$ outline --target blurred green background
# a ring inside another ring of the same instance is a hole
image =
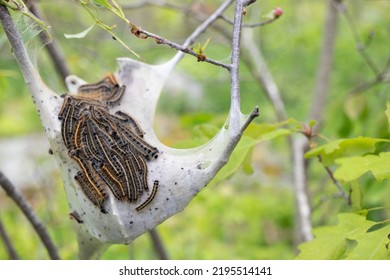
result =
[[[294,237],[295,214],[292,171],[286,139],[277,139],[256,145],[249,157],[253,172],[241,169],[226,181],[206,187],[188,206],[185,210],[157,227],[170,258],[175,259],[293,259],[297,252]],[[26,86],[1,28],[0,35],[0,167],[18,187],[22,188],[32,206],[46,225],[64,259],[77,259],[77,243],[68,214],[68,207],[59,172],[45,145],[34,157],[35,165],[15,164],[17,156],[28,156],[20,146],[34,150],[42,141],[43,130]],[[256,40],[282,93],[289,116],[305,122],[310,108],[323,35],[326,1],[314,0],[280,0],[276,1],[261,1],[248,8],[246,22],[264,21],[264,16],[280,5],[285,14],[272,24],[255,29]],[[350,91],[362,82],[372,80],[374,76],[356,48],[356,42],[345,19],[341,17],[338,28],[331,82],[321,134],[330,139],[363,136],[389,138],[389,130],[384,112],[389,95],[389,84],[380,84],[358,95],[349,95]],[[174,146],[193,138],[199,125],[206,124],[219,125],[226,116],[229,108],[229,76],[226,70],[204,63],[198,63],[194,57],[186,57],[177,67],[161,98],[155,122],[156,132],[165,144]],[[62,48],[71,72],[90,82],[95,82],[107,73],[116,70],[115,57],[132,56],[105,31],[95,27],[84,39],[66,39],[63,34],[79,33],[92,25],[93,21],[76,1],[38,1],[38,5],[50,26],[53,37]],[[172,1],[178,5],[187,7],[188,14],[172,9],[148,6],[142,8],[125,10],[127,18],[147,30],[181,44],[200,22],[190,15],[198,13],[211,14],[223,1]],[[390,1],[345,0],[362,41],[366,43],[366,51],[379,69],[383,69],[390,60]],[[47,254],[31,227],[11,200],[0,189],[0,216],[22,259],[47,259]],[[309,188],[313,209],[313,226],[335,223],[337,212],[349,210],[343,200],[335,196],[336,189],[320,165],[312,164],[309,170]],[[117,18],[99,9],[99,17],[107,24],[117,26],[114,31],[148,63],[164,62],[176,53],[170,48],[156,44],[153,40],[142,40],[130,35],[127,27]],[[276,122],[275,113],[261,87],[254,79],[243,62],[241,68],[242,111],[247,114],[257,104],[262,112],[256,123]],[[228,63],[230,58],[230,25],[220,20],[217,25],[224,33],[212,28],[196,41],[202,45],[210,38],[205,54],[209,57]],[[157,259],[148,234],[144,234],[129,246],[115,245],[108,249],[102,259]],[[389,206],[390,189],[386,181],[379,183],[366,175],[361,181],[364,195],[363,207]],[[57,74],[43,47],[31,41],[30,53],[37,58],[37,64],[47,84],[61,94],[66,92],[63,82]],[[0,259],[8,259],[6,252],[0,241]],[[20,176],[35,179],[22,182]],[[231,8],[227,15],[232,15]]]

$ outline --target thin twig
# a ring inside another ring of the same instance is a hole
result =
[[[0,170],[0,184],[7,194],[7,195],[11,197],[17,205],[22,211],[32,225],[35,230],[46,248],[49,255],[52,259],[60,259],[57,249],[50,237],[44,225],[36,215],[34,211],[22,194],[8,179]]]
[[[351,31],[352,35],[354,38],[356,46],[356,48],[359,52],[366,63],[372,71],[373,72],[375,76],[379,76],[380,72],[378,68],[373,61],[370,56],[366,51],[365,45],[361,39],[355,23],[352,17],[349,13],[347,7],[343,4],[341,0],[334,0],[333,4],[335,8],[339,13],[343,15]]]
[[[368,66],[376,77],[367,81],[362,83],[351,90],[349,94],[355,94],[360,93],[367,90],[372,87],[382,83],[386,83],[390,82],[390,74],[388,72],[390,65],[390,59],[388,59],[383,70],[380,70],[366,50],[367,43],[364,43],[359,34],[356,24],[354,20],[348,11],[347,7],[340,1],[335,1],[334,3],[335,7],[341,15],[343,15],[350,29],[356,45],[356,48],[363,59]]]
[[[168,46],[172,48],[193,56],[197,58],[198,58],[199,54],[188,47],[187,46],[178,44],[163,37],[140,28],[139,30],[138,28],[138,32],[156,40],[157,44],[167,45]],[[219,66],[228,70],[230,69],[229,65],[227,65],[221,62],[208,58],[207,58],[203,60],[197,60],[199,61],[206,62],[214,65]]]
[[[260,115],[259,108],[256,106],[250,114],[241,129],[241,134],[245,133],[244,132],[253,120],[259,116]]]
[[[233,0],[227,0],[212,14],[200,25],[196,28],[193,32],[185,41],[182,45],[178,44],[160,36],[140,28],[138,31],[139,33],[155,39],[158,44],[162,44],[167,45],[172,48],[181,51],[184,55],[184,53],[189,54],[197,58],[198,58],[199,54],[190,49],[191,44],[193,44],[195,40],[209,28],[224,12],[228,7],[232,4]],[[215,60],[206,57],[203,61],[226,69],[230,71],[231,66]]]
[[[174,10],[179,12],[186,18],[193,16],[197,22],[205,23],[215,29],[216,29],[226,37],[226,34],[222,28],[213,24],[207,23],[211,18],[214,22],[214,16],[201,11],[201,9],[196,9],[191,5],[185,5],[187,4],[179,5],[173,4],[167,1],[142,0],[135,3],[123,4],[122,7],[123,10],[130,9],[134,9],[141,8],[147,6],[154,6],[162,8]],[[219,9],[215,11],[215,14],[221,14],[221,11]],[[223,8],[225,4],[224,2],[221,6]],[[221,15],[218,17],[222,18],[225,16]],[[230,36],[229,39],[230,42]]]
[[[256,2],[258,0],[246,0],[244,1],[243,2],[243,6],[245,7],[250,5]]]
[[[245,28],[250,28],[261,27],[270,24],[280,18],[281,17],[273,17],[275,18],[268,19],[260,22],[254,23],[248,23],[242,24],[242,27]],[[233,24],[233,21],[225,16],[223,15],[221,15],[220,18],[224,20],[226,22],[230,24]]]
[[[333,173],[330,169],[329,167],[324,164],[321,156],[320,155],[317,157],[319,161],[323,166],[333,183],[337,188],[347,204],[350,206],[352,205],[351,198],[345,191],[338,180],[334,177]]]
[[[0,218],[0,238],[2,239],[8,253],[10,259],[15,260],[16,260],[20,259],[18,255],[6,230]]]
[[[343,195],[339,192],[337,192],[330,195],[326,195],[322,196],[316,204],[312,206],[312,211],[314,211],[318,209],[320,207],[326,202],[331,200],[343,198],[344,199]]]
[[[386,83],[390,83],[390,73],[384,73],[369,81],[363,82],[365,83],[360,84],[354,88],[348,93],[350,94],[358,94],[368,90],[369,89],[375,86]]]
[[[149,231],[149,234],[151,238],[153,244],[157,254],[158,254],[160,260],[169,260],[169,258],[168,254],[160,237],[156,228],[154,228]]]

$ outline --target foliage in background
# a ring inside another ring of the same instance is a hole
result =
[[[335,178],[341,182],[348,183],[351,201],[351,213],[341,213],[337,215],[338,219],[337,225],[331,226],[324,226],[316,228],[314,232],[315,238],[314,240],[299,246],[301,253],[296,257],[300,259],[390,259],[390,220],[388,217],[389,204],[386,200],[386,207],[372,208],[365,208],[362,204],[362,196],[366,196],[361,191],[361,187],[358,179],[363,176],[369,176],[377,181],[389,183],[390,175],[390,152],[383,152],[386,147],[376,148],[379,143],[388,143],[390,139],[381,139],[365,137],[359,137],[357,138],[343,139],[332,141],[324,145],[315,148],[306,153],[306,157],[321,157],[324,165],[329,166],[336,166],[334,173]],[[379,221],[370,220],[367,216],[369,212],[374,212],[379,210],[387,216],[384,220],[379,218]],[[389,113],[390,103],[387,103],[387,107],[386,114],[388,118],[388,123],[390,128],[390,118]]]
[[[390,192],[389,183],[389,127],[385,113],[389,92],[388,85],[381,84],[357,95],[348,93],[363,81],[369,80],[372,74],[356,49],[354,39],[346,22],[341,21],[339,27],[330,95],[324,124],[320,134],[331,140],[322,145],[322,138],[317,139],[319,145],[306,154],[314,159],[309,170],[315,240],[299,246],[298,259],[389,259],[389,227],[387,223]],[[293,237],[294,217],[291,170],[285,136],[301,130],[300,122],[275,123],[275,115],[268,100],[243,63],[241,76],[243,111],[249,112],[255,103],[260,106],[261,115],[257,123],[250,126],[228,165],[205,190],[200,193],[181,214],[171,218],[158,227],[171,258],[180,259],[293,259],[296,253]],[[282,92],[290,117],[304,121],[310,102],[321,43],[325,1],[296,0],[281,0],[276,4],[284,8],[285,14],[279,21],[256,30],[261,49]],[[177,73],[184,73],[191,82],[200,86],[200,96],[188,95],[189,90],[184,86],[174,90],[168,87],[160,102],[160,111],[156,119],[156,126],[164,143],[180,147],[196,145],[212,137],[226,115],[229,104],[229,85],[226,73],[216,67],[199,63],[189,57],[181,61]],[[91,82],[116,69],[114,58],[130,54],[103,29],[93,28],[79,39],[66,39],[63,34],[75,34],[92,26],[94,21],[83,8],[68,0],[61,4],[44,1],[40,4],[52,29],[52,33],[63,49],[73,72]],[[22,136],[26,133],[41,132],[41,125],[2,32],[0,36],[0,131],[1,137]],[[61,183],[57,180],[54,186],[26,191],[34,207],[47,225],[64,258],[75,259],[77,250],[75,238],[68,219],[67,206]],[[367,50],[374,61],[380,65],[389,56],[388,47],[390,39],[386,27],[389,23],[388,4],[381,1],[347,1],[363,41],[368,41]],[[137,10],[124,11],[131,20],[156,33],[179,42],[194,28],[193,20],[173,10],[147,7]],[[23,258],[32,259],[46,258],[45,253],[29,226],[0,190],[0,214]],[[152,41],[140,40],[129,35],[129,27],[114,15],[98,10],[103,23],[116,23],[115,31],[125,44],[149,62],[161,62],[173,55],[175,51],[155,45]],[[144,235],[129,246],[113,246],[102,257],[108,259],[155,259],[148,237]],[[216,32],[211,38],[209,33],[198,41],[202,44],[209,39],[206,55],[227,62],[230,54],[228,41]],[[41,48],[39,66],[46,82],[59,91],[66,91]],[[330,167],[348,194],[351,189],[352,207],[343,202],[322,165]],[[274,1],[261,1],[261,11],[249,8],[248,14],[258,12],[258,20],[275,6]],[[195,1],[200,4],[191,8],[208,12],[217,6],[216,1]],[[0,245],[0,260],[7,257]],[[324,164],[316,163],[317,156],[321,156]],[[145,14],[154,20],[145,20]]]

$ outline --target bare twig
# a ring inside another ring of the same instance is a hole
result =
[[[361,39],[355,23],[353,19],[349,13],[347,8],[342,2],[342,0],[333,0],[334,2],[334,6],[337,10],[338,12],[344,16],[354,38],[356,45],[356,47],[362,57],[374,74],[375,76],[379,76],[380,72],[378,68],[373,61],[370,56],[366,51],[365,45]]]
[[[383,72],[383,73],[373,79],[360,84],[354,88],[348,93],[350,94],[358,94],[363,92],[375,86],[386,83],[390,83],[390,73]]]
[[[10,259],[15,260],[16,260],[20,259],[18,255],[6,230],[1,220],[0,221],[0,238],[2,239],[8,253]]]
[[[386,75],[382,75],[370,81],[367,81],[361,84],[354,88],[350,91],[351,94],[355,94],[360,93],[369,89],[375,86],[386,83],[390,83],[390,73]]]
[[[243,2],[243,6],[245,7],[250,5],[256,2],[258,0],[247,0]]]
[[[351,199],[350,197],[345,191],[338,180],[334,177],[333,173],[328,166],[324,165],[323,161],[321,156],[319,156],[317,157],[319,161],[324,167],[328,175],[332,181],[333,183],[337,188],[347,204],[350,206],[351,206]]]
[[[339,192],[337,192],[330,195],[325,195],[321,197],[320,198],[316,204],[312,206],[312,211],[314,211],[318,209],[320,207],[326,202],[332,200],[343,198],[344,199],[342,194]]]
[[[144,34],[148,37],[155,39],[158,44],[161,44],[166,45],[172,48],[193,56],[197,58],[198,58],[199,54],[191,49],[185,45],[181,45],[156,34],[150,32],[140,28],[138,31],[140,34]],[[223,63],[209,58],[205,58],[204,60],[199,60],[197,61],[207,62],[214,65],[222,67],[228,70],[230,69],[229,65],[227,65]]]
[[[0,170],[0,186],[4,189],[8,196],[10,196],[22,211],[32,225],[35,230],[46,248],[49,255],[52,259],[60,259],[57,249],[50,237],[44,225],[36,215],[33,209],[28,203],[21,192],[12,184],[4,174]],[[0,6],[0,15],[2,12],[2,6]]]
[[[150,230],[149,233],[150,236],[155,249],[158,255],[160,260],[168,260],[169,258],[168,254],[160,237],[156,228],[154,228]]]
[[[355,94],[360,93],[367,90],[372,87],[382,83],[386,83],[390,82],[390,74],[388,71],[390,67],[390,59],[387,59],[385,66],[381,71],[366,50],[367,43],[364,43],[360,36],[355,23],[346,6],[341,2],[335,2],[335,6],[341,15],[343,15],[350,29],[356,45],[356,48],[365,62],[371,70],[375,76],[374,78],[360,84],[351,90],[349,94]]]
[[[215,22],[231,4],[232,4],[233,0],[226,0],[222,5],[201,24],[194,31],[185,41],[182,45],[178,44],[160,36],[152,33],[143,29],[138,30],[139,34],[143,34],[147,36],[155,39],[158,44],[164,44],[169,46],[174,49],[181,51],[183,53],[189,54],[193,56],[198,58],[199,54],[195,52],[189,48],[193,42]],[[215,60],[206,57],[203,61],[222,67],[230,71],[231,66]]]
[[[389,71],[390,65],[390,59],[388,59],[385,65],[381,71],[369,54],[366,49],[367,43],[364,43],[360,36],[355,23],[346,6],[340,1],[336,1],[335,6],[339,12],[339,13],[343,15],[350,29],[356,45],[356,48],[365,62],[376,77],[360,84],[352,89],[349,93],[352,94],[358,94],[363,92],[377,85],[390,82],[390,75]]]
[[[254,23],[250,23],[242,24],[242,27],[245,28],[252,28],[264,26],[270,24],[280,18],[281,17],[274,17],[260,22]],[[222,15],[219,17],[230,24],[233,24],[233,21],[225,16],[223,15]]]
[[[245,133],[244,132],[253,120],[259,116],[260,114],[258,106],[256,106],[252,111],[249,116],[247,120],[244,124],[241,129],[241,134]]]

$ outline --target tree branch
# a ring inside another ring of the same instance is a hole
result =
[[[293,138],[291,143],[292,145],[294,173],[295,198],[297,219],[298,223],[296,235],[297,236],[296,240],[297,244],[308,241],[313,239],[311,219],[311,212],[310,201],[307,188],[307,168],[306,161],[304,157],[308,143],[307,139],[304,137],[299,135]]]
[[[235,112],[240,112],[240,93],[239,70],[240,60],[241,38],[242,23],[244,4],[245,1],[241,0],[237,0],[235,8],[234,16],[232,40],[232,45],[230,71],[231,93],[231,101],[230,116],[229,125],[234,133],[239,133],[240,129],[239,119],[232,118]]]
[[[12,18],[7,8],[0,4],[0,20],[6,34],[12,47],[16,60],[17,60],[25,80],[27,84],[32,84],[37,77],[37,74],[25,48],[22,38],[17,30]]]
[[[181,45],[156,34],[140,28],[140,29],[136,30],[141,34],[142,34],[146,35],[149,39],[149,37],[155,39],[158,45],[159,44],[166,45],[172,48],[193,56],[197,58],[199,62],[201,62],[200,61],[209,63],[214,65],[219,66],[228,70],[230,69],[229,65],[227,65],[223,63],[209,58],[204,58],[206,59],[199,60],[199,54],[191,49],[185,44]],[[201,34],[197,34],[197,36],[195,37],[197,37]]]
[[[169,258],[168,254],[166,250],[159,234],[156,228],[154,228],[149,231],[149,232],[152,242],[156,252],[158,255],[160,260],[169,260]]]
[[[8,253],[10,259],[15,260],[16,260],[20,259],[18,255],[6,230],[1,220],[0,221],[0,238],[2,239]]]
[[[137,30],[137,34],[142,34],[148,37],[154,38],[158,44],[162,44],[167,45],[172,48],[181,51],[179,59],[183,56],[184,53],[189,54],[197,58],[199,57],[199,54],[195,52],[189,48],[191,44],[217,20],[231,4],[232,4],[233,0],[226,0],[222,5],[201,24],[194,31],[185,41],[182,45],[178,44],[160,36],[140,28]],[[214,65],[222,67],[230,71],[231,66],[215,60],[206,57],[205,59],[200,61],[207,62]]]
[[[361,39],[355,23],[353,19],[349,13],[347,8],[342,2],[342,0],[333,0],[334,2],[334,7],[339,13],[343,15],[351,31],[353,37],[355,41],[356,47],[360,54],[375,76],[379,76],[380,72],[378,68],[375,64],[374,62],[366,51],[365,45]]]
[[[347,205],[351,206],[352,204],[350,196],[347,194],[339,182],[334,176],[333,173],[328,166],[325,166],[322,160],[322,156],[318,156],[318,159],[321,164],[322,164],[328,175],[332,181],[339,191],[339,192],[344,199],[347,204]]]
[[[272,23],[281,17],[279,16],[274,16],[273,18],[267,19],[263,21],[255,23],[252,23],[242,24],[243,29],[244,28],[250,28],[261,27]],[[230,24],[233,24],[233,21],[226,17],[227,16],[222,15],[219,17]]]
[[[368,89],[381,83],[386,83],[390,82],[390,73],[388,73],[390,66],[390,59],[388,59],[385,65],[381,71],[379,68],[371,58],[371,56],[367,53],[366,48],[367,43],[363,43],[363,42],[357,30],[356,24],[353,19],[349,13],[347,8],[344,4],[340,2],[336,2],[335,6],[339,12],[339,13],[343,15],[350,29],[356,44],[356,48],[362,57],[365,62],[371,70],[375,76],[374,78],[368,81],[362,83],[357,86],[350,91],[350,94],[356,94],[368,90]]]
[[[36,215],[33,209],[28,203],[21,192],[9,181],[2,171],[0,171],[0,184],[7,194],[7,195],[11,197],[17,205],[22,211],[32,225],[35,230],[46,248],[49,255],[52,259],[60,259],[57,249],[50,237],[44,225]]]
[[[386,83],[390,83],[390,73],[382,72],[380,75],[371,80],[367,81],[364,82],[358,85],[349,92],[349,94],[357,94],[365,91],[371,88],[380,84]]]
[[[342,0],[328,0],[325,24],[324,37],[322,45],[322,50],[320,56],[320,61],[318,67],[313,99],[310,113],[309,114],[309,120],[315,120],[319,123],[317,124],[316,129],[321,125],[325,110],[326,106],[326,99],[330,82],[330,76],[332,68],[334,48],[339,16],[337,10],[334,5],[335,2],[338,2]]]
[[[243,33],[243,47],[245,51],[243,53],[243,60],[245,61],[249,68],[253,77],[256,79],[263,89],[266,95],[270,101],[276,113],[278,121],[282,121],[287,119],[287,114],[282,96],[277,84],[276,83],[260,50],[254,39],[253,33],[254,33],[253,29],[246,29]]]

